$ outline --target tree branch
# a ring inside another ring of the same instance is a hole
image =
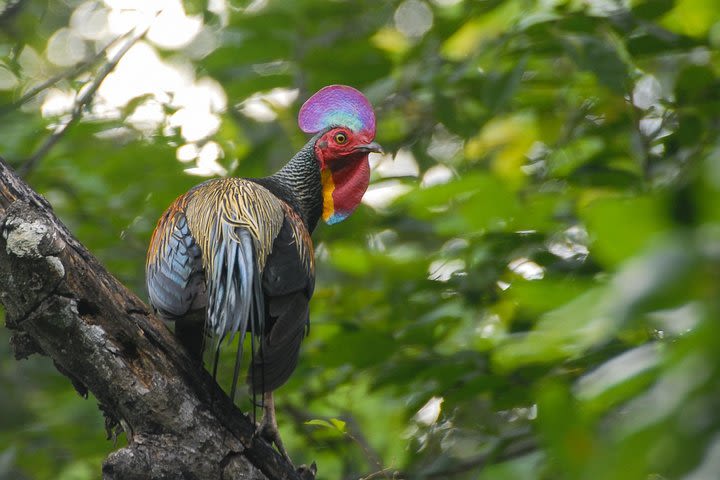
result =
[[[117,65],[130,48],[138,41],[145,36],[151,25],[148,26],[132,35],[107,62],[99,70],[93,80],[78,97],[76,100],[70,117],[66,123],[58,127],[42,144],[35,153],[22,163],[18,168],[18,172],[21,176],[25,176],[36,167],[39,162],[65,134],[72,125],[79,120],[85,107],[90,103],[100,86],[108,75]]]
[[[4,115],[20,107],[48,88],[65,79],[71,79],[83,72],[88,68],[96,64],[99,60],[105,56],[110,48],[118,42],[130,35],[132,30],[112,40],[94,55],[90,58],[80,62],[40,83],[29,90],[17,100],[7,104],[0,106],[0,116]]]
[[[190,359],[165,326],[151,314],[145,304],[110,275],[54,215],[48,202],[35,192],[0,159],[0,301],[6,309],[6,324],[14,333],[11,342],[17,356],[21,357],[39,351],[51,358],[62,373],[68,376],[79,390],[93,392],[111,423],[121,424],[130,445],[111,454],[103,464],[103,478],[121,480],[176,478],[199,479],[282,479],[303,480],[312,478],[312,471],[297,471],[264,441],[253,439],[255,425],[236,408],[204,369]]]
[[[490,452],[482,454],[460,461],[448,461],[449,464],[439,468],[431,468],[415,474],[408,474],[406,478],[416,478],[416,476],[421,476],[428,479],[446,479],[465,474],[472,471],[478,473],[484,469],[487,465],[509,461],[529,454],[538,450],[538,445],[536,440],[532,434],[521,434],[507,439],[502,439]]]
[[[345,429],[342,433],[342,441],[354,443],[360,450],[371,468],[377,467],[379,472],[388,479],[391,477],[386,473],[394,469],[384,467],[382,458],[372,446],[355,418],[351,413],[347,411],[336,417],[346,423]],[[282,404],[282,410],[287,412],[295,421],[298,429],[302,429],[305,423],[312,420],[319,419],[330,422],[335,418],[327,416],[316,415],[294,404]]]

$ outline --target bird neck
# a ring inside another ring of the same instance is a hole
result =
[[[300,214],[309,232],[313,231],[322,213],[323,205],[322,187],[320,167],[315,155],[314,148],[316,142],[320,135],[316,135],[283,167],[277,172],[269,177],[259,180],[261,184],[267,188],[280,199],[285,201]]]

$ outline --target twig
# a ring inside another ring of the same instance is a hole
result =
[[[29,101],[41,92],[62,80],[75,77],[89,67],[97,63],[107,52],[109,48],[130,35],[133,31],[131,30],[115,38],[106,45],[91,58],[81,62],[66,70],[50,78],[38,85],[32,88],[17,100],[6,105],[0,106],[0,116],[8,113],[16,109]]]
[[[0,23],[5,23],[9,22],[9,20],[20,12],[24,2],[24,0],[16,0],[8,2],[0,12]]]
[[[383,469],[372,473],[360,478],[359,480],[369,480],[383,476],[387,479],[388,478],[388,473],[395,471],[395,467],[387,467]]]
[[[415,474],[401,475],[402,478],[415,478],[420,477],[430,479],[445,479],[474,470],[479,471],[489,464],[494,463],[498,463],[524,456],[537,450],[538,446],[536,441],[533,436],[527,435],[523,436],[507,439],[498,443],[496,447],[489,452],[457,463],[447,468],[422,472]]]
[[[81,117],[83,109],[87,106],[92,99],[94,95],[109,73],[114,69],[122,58],[135,43],[145,36],[150,27],[150,24],[129,39],[108,62],[101,67],[93,81],[76,100],[70,119],[63,125],[54,131],[38,149],[34,154],[21,164],[17,171],[21,176],[25,176],[35,168],[39,162],[49,151],[65,134],[71,125],[75,123]]]
[[[347,426],[345,434],[359,446],[363,452],[369,464],[373,464],[380,470],[375,474],[380,473],[387,479],[391,478],[385,472],[390,469],[384,467],[381,458],[371,445],[363,433],[359,425],[353,416],[349,412],[345,412],[342,416],[346,422]]]
[[[368,464],[373,468],[377,467],[379,470],[371,474],[368,478],[375,478],[381,475],[389,479],[387,472],[393,471],[392,467],[384,467],[380,456],[372,447],[354,417],[348,412],[344,412],[337,417],[346,422],[346,427],[342,434],[342,438],[348,441],[355,443],[361,450]],[[299,424],[303,424],[308,421],[314,419],[321,419],[329,421],[333,418],[331,417],[315,415],[292,404],[283,404],[283,410],[288,412],[295,420]]]

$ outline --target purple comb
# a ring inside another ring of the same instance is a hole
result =
[[[357,90],[351,87],[343,85],[332,85],[324,87],[307,100],[300,109],[298,120],[300,129],[306,133],[316,133],[331,126],[343,126],[349,128],[355,132],[366,132],[371,134],[371,139],[375,134],[375,116],[371,105],[365,96]]]

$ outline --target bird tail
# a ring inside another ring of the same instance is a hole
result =
[[[239,336],[230,397],[234,401],[236,393],[246,332],[250,331],[254,350],[254,337],[262,335],[264,323],[264,308],[259,270],[255,260],[252,235],[245,228],[226,224],[219,227],[223,231],[209,270],[208,311],[208,323],[215,335],[213,349],[214,355],[213,376],[216,377],[219,351],[222,342],[227,339],[230,344],[238,333]]]
[[[250,366],[247,380],[253,392],[271,392],[284,384],[295,370],[298,360],[301,342],[305,334],[309,316],[309,305],[307,297],[303,292],[295,292],[282,296],[272,298],[269,303],[268,314],[272,320],[273,326],[271,333],[261,338],[260,350],[257,355],[253,355],[253,360]]]
[[[174,330],[175,336],[178,340],[186,349],[192,358],[202,364],[206,340],[205,309],[201,309],[187,314],[181,318],[175,319],[175,326]]]

